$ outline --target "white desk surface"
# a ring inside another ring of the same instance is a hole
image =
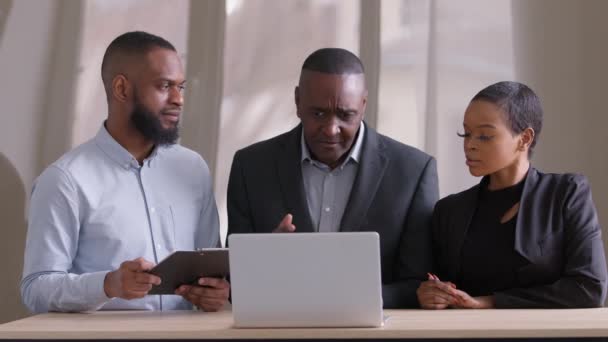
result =
[[[558,337],[608,337],[608,308],[596,309],[540,310],[452,310],[435,311],[417,310],[385,310],[384,314],[390,317],[382,328],[341,328],[331,329],[303,328],[284,329],[237,329],[232,327],[233,323],[231,312],[206,313],[197,311],[148,312],[141,311],[112,311],[88,313],[56,313],[42,314],[0,325],[0,339],[109,339],[113,338],[166,339],[288,339],[296,338],[318,339],[350,339],[435,338],[481,338]]]

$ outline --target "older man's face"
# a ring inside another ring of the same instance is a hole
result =
[[[297,109],[297,114],[302,123],[305,141],[313,157],[317,160],[327,165],[333,169],[342,163],[347,156],[356,138],[365,111],[367,98],[367,90],[365,84],[365,78],[363,74],[345,74],[341,75],[322,73],[303,69],[299,85],[295,90],[295,98]]]

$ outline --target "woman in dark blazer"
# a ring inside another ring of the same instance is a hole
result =
[[[542,111],[539,99],[533,91],[525,85],[514,82],[500,82],[483,89],[471,100],[464,117],[464,149],[470,174],[483,177],[479,184],[467,190],[440,200],[435,206],[432,224],[434,263],[435,269],[418,288],[417,295],[421,307],[429,309],[460,308],[577,308],[602,306],[606,296],[607,276],[606,264],[600,228],[588,181],[583,175],[543,173],[531,166],[529,160],[542,127]]]

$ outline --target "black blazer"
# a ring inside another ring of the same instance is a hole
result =
[[[516,277],[524,286],[494,293],[496,308],[573,308],[602,306],[606,296],[607,274],[601,231],[588,182],[584,176],[572,174],[544,174],[531,167],[526,177],[516,221],[514,249],[530,263],[517,270]],[[440,200],[435,207],[432,224],[434,264],[439,277],[443,280],[453,281],[459,278],[461,250],[470,223],[476,209],[480,185],[476,185],[470,189]],[[479,184],[485,185],[488,180],[485,176]]]
[[[438,185],[435,159],[425,153],[381,135],[366,125],[359,167],[341,223],[341,231],[375,231],[379,233],[380,242],[384,308],[417,307],[416,289],[432,264],[430,222],[433,207],[438,198]],[[235,233],[272,232],[287,213],[292,213],[297,232],[313,232],[301,171],[301,141],[302,127],[299,125],[291,131],[266,141],[260,142],[236,152],[233,160],[228,187],[228,235]]]

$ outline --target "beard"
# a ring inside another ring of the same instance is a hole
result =
[[[164,128],[158,116],[154,113],[146,108],[136,99],[133,110],[130,117],[130,121],[139,132],[147,139],[151,141],[156,145],[165,146],[175,144],[179,136],[179,128],[177,122],[174,127],[168,128]]]

